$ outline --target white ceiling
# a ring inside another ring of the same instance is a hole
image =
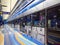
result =
[[[2,5],[6,5],[8,7],[2,7],[2,11],[6,12],[10,12],[13,8],[17,1],[18,0],[1,0]],[[7,19],[9,16],[9,14],[3,14],[3,19]]]
[[[10,12],[10,0],[1,0],[2,5],[6,5],[8,7],[2,7],[2,11],[9,12]]]
[[[2,5],[6,5],[8,7],[2,7],[2,11],[10,12],[10,10],[12,10],[17,1],[18,0],[1,0]]]

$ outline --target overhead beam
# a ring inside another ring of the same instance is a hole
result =
[[[6,12],[0,11],[0,14],[10,14],[10,12]]]
[[[10,14],[10,12],[4,12],[1,14]]]

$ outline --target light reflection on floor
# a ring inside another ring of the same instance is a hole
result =
[[[2,33],[2,36],[0,32],[0,36],[0,42],[1,40],[0,45],[37,45],[37,44],[29,40],[24,37],[19,33],[15,30],[9,26],[8,25],[4,25],[4,28],[0,29],[3,31],[1,31]],[[2,37],[3,37],[3,38],[2,39]]]

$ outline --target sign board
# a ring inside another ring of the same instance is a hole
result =
[[[36,40],[37,36],[37,32],[36,27],[32,27],[32,35],[31,33],[32,37],[34,37]]]

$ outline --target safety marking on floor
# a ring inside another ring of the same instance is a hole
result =
[[[17,31],[15,35],[17,35],[17,38],[20,38],[18,39],[25,43],[26,45],[30,44],[28,45],[38,45],[34,43],[25,38],[20,34],[19,34]],[[22,39],[23,40],[21,40],[21,39]]]
[[[17,35],[15,35],[16,39],[21,45],[25,45],[21,40],[20,41]]]
[[[4,45],[4,36],[0,31],[0,45]]]

